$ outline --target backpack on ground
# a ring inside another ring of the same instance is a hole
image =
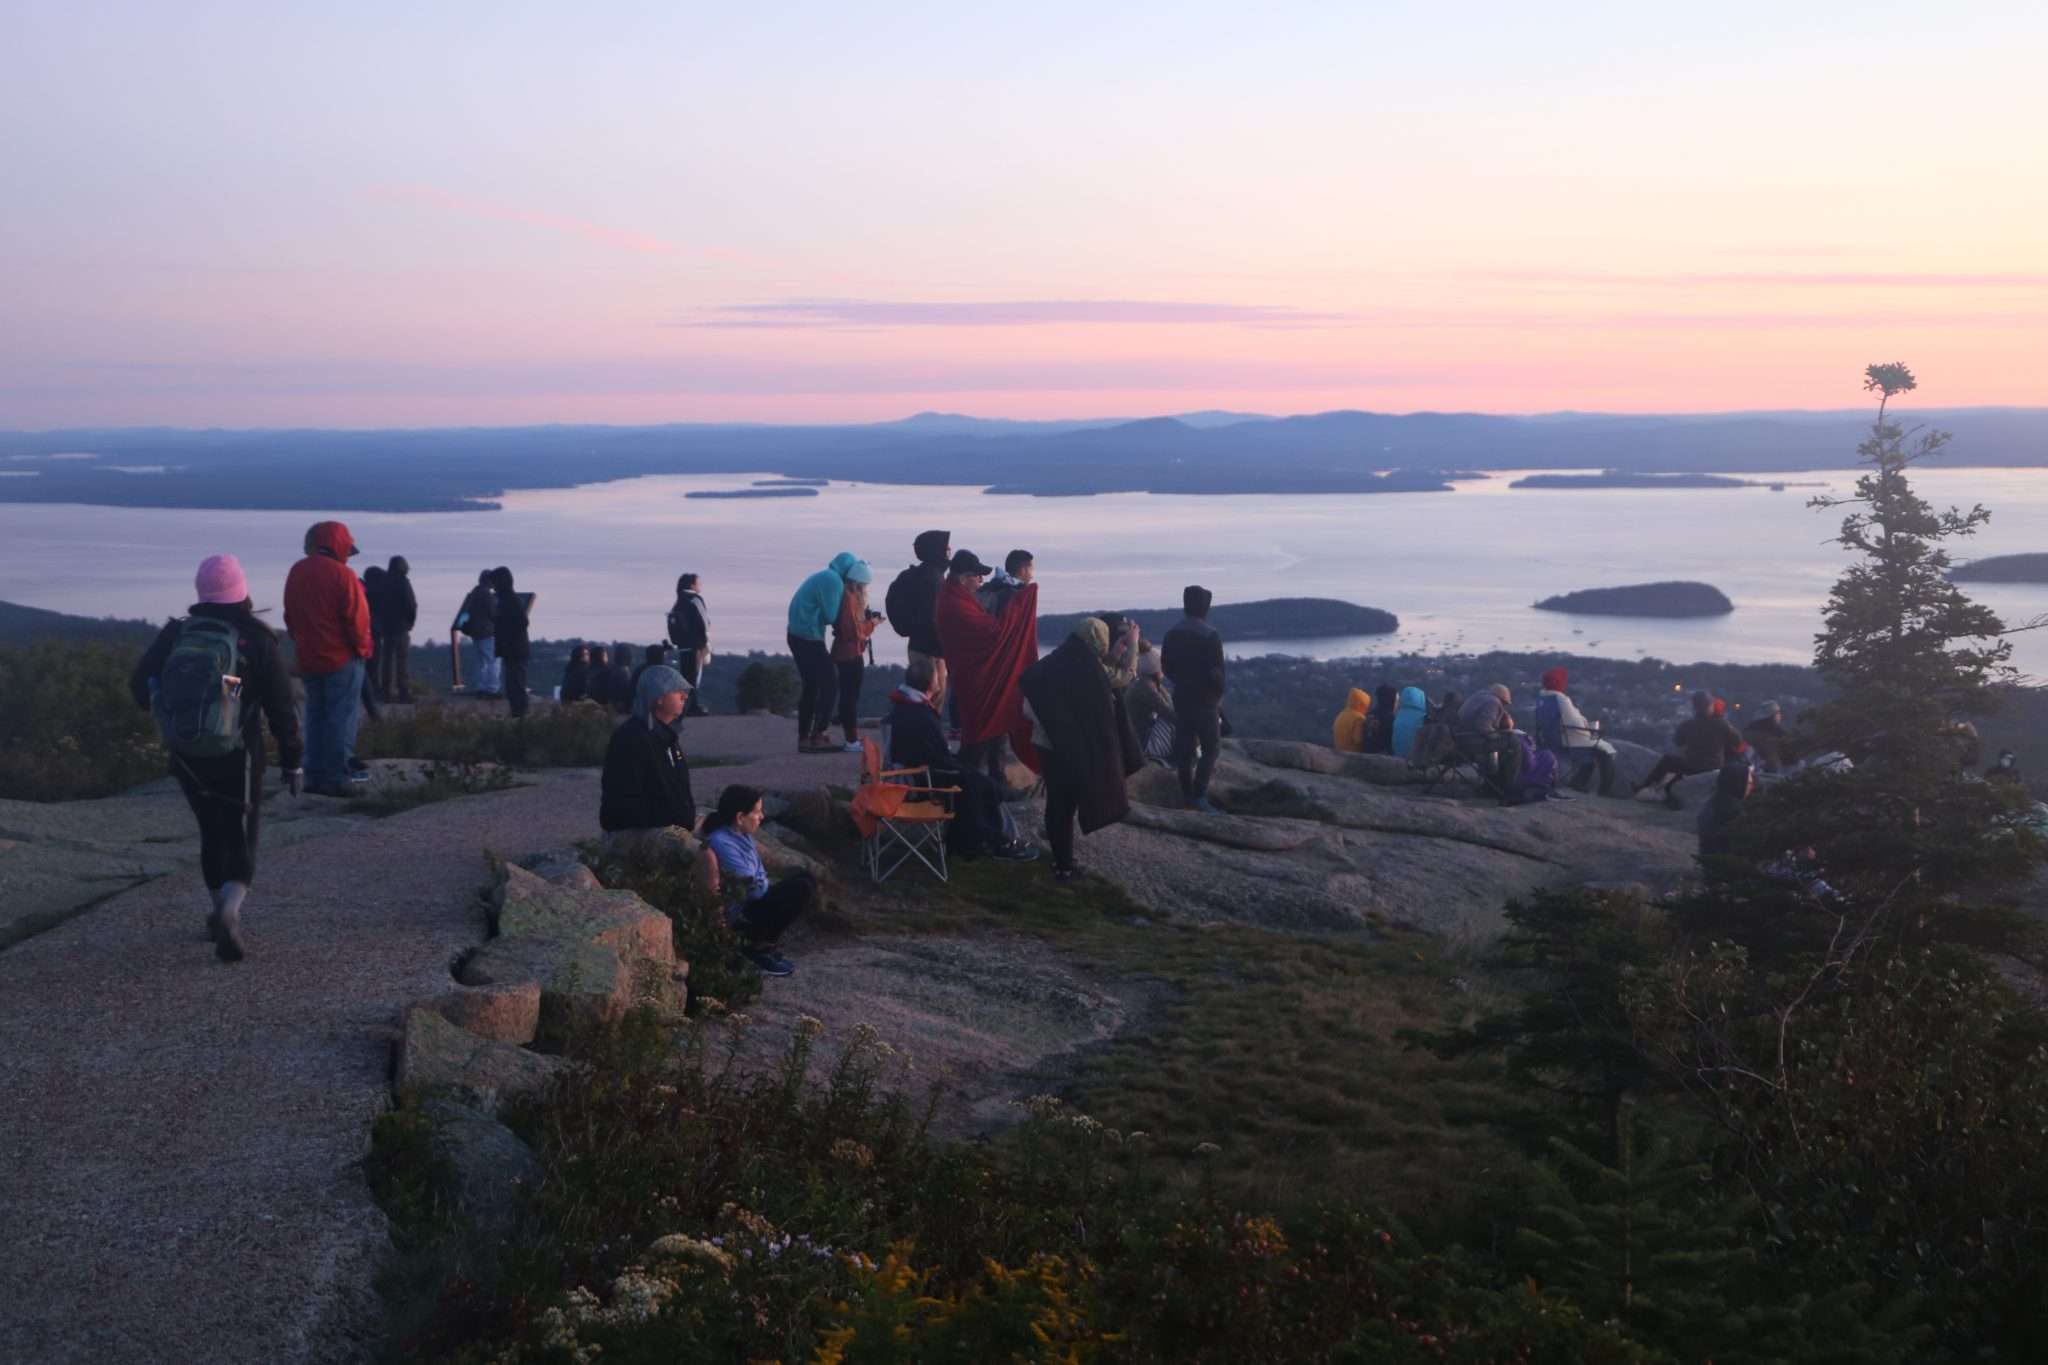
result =
[[[166,749],[184,757],[219,757],[243,750],[243,680],[238,626],[228,622],[195,616],[184,619],[159,675],[151,707]]]
[[[1562,709],[1558,698],[1553,695],[1539,697],[1534,714],[1533,735],[1537,749],[1554,753],[1566,751],[1567,746],[1562,717]]]
[[[900,637],[910,638],[918,625],[923,624],[930,604],[919,606],[919,595],[924,586],[923,565],[913,565],[900,572],[892,581],[885,595],[885,613],[892,628]]]

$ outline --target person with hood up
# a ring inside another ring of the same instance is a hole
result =
[[[1522,803],[1521,774],[1523,751],[1514,730],[1511,692],[1505,685],[1497,683],[1475,692],[1460,705],[1453,727],[1454,738],[1461,755],[1477,764],[1483,781],[1494,790],[1504,806]]]
[[[373,565],[363,571],[360,577],[370,618],[372,641],[372,654],[366,670],[365,704],[373,720],[379,715],[378,704],[389,699],[383,691],[382,677],[384,661],[385,620],[388,607],[386,569]]]
[[[1183,800],[1193,809],[1215,814],[1217,809],[1206,795],[1220,751],[1222,701],[1226,691],[1223,646],[1220,635],[1207,619],[1213,596],[1205,587],[1190,585],[1184,589],[1184,618],[1166,632],[1161,650],[1163,672],[1172,685],[1177,735],[1176,763]]]
[[[1719,770],[1744,754],[1746,747],[1740,734],[1724,716],[1714,711],[1715,698],[1703,689],[1691,694],[1692,716],[1675,729],[1674,740],[1677,751],[1663,755],[1643,781],[1634,786],[1633,796],[1654,788],[1660,791],[1666,806],[1675,811],[1684,807],[1673,789],[1680,777]]]
[[[501,688],[501,677],[495,654],[495,632],[496,602],[491,586],[491,570],[480,571],[477,585],[466,595],[453,624],[453,629],[470,638],[476,646],[478,660],[473,695],[480,698],[494,697]]]
[[[306,555],[289,570],[284,591],[285,621],[305,691],[306,787],[318,794],[351,798],[351,767],[368,661],[374,646],[367,600],[360,582],[347,563],[358,551],[345,523],[329,521],[315,524],[306,534]]]
[[[989,570],[971,551],[962,549],[953,556],[934,611],[936,634],[949,667],[952,700],[958,704],[961,766],[985,773],[1003,791],[1005,786],[1002,752],[1006,736],[1020,727],[1023,700],[1017,684],[1024,670],[1038,658],[1036,584],[1021,585],[998,615],[984,608],[979,593]]]
[[[386,702],[410,704],[413,700],[410,684],[409,655],[412,634],[417,621],[417,597],[409,576],[409,562],[404,556],[392,556],[385,570],[382,612],[372,603],[373,627],[375,632],[379,695]]]
[[[1729,829],[1741,812],[1741,804],[1755,791],[1755,771],[1747,761],[1734,761],[1719,769],[1714,794],[1702,808],[1697,818],[1698,856],[1702,859],[1727,855],[1730,851]]]
[[[558,698],[561,703],[568,704],[587,699],[589,695],[591,664],[591,651],[588,645],[579,644],[573,647],[568,661],[565,666]]]
[[[267,720],[290,792],[303,792],[303,744],[289,676],[277,638],[254,614],[245,573],[234,554],[221,554],[202,560],[195,581],[197,599],[188,616],[170,621],[131,671],[130,691],[138,706],[156,713],[170,756],[170,769],[198,822],[202,877],[213,903],[205,923],[217,957],[228,964],[244,958],[239,912],[253,880],[259,833],[265,754],[263,727]]]
[[[502,671],[502,684],[510,715],[516,718],[525,716],[529,708],[527,673],[531,655],[529,629],[532,595],[519,593],[515,587],[512,570],[500,565],[491,571],[491,584],[495,600],[495,629],[496,657]]]
[[[892,768],[929,768],[934,786],[954,785],[960,788],[954,819],[947,827],[948,847],[964,857],[988,855],[1011,861],[1030,861],[1038,857],[1037,847],[1018,840],[1003,808],[1001,786],[965,763],[949,749],[940,717],[925,689],[932,679],[932,662],[921,658],[907,667],[904,682],[890,693],[889,762]]]
[[[708,634],[708,611],[702,595],[699,574],[683,573],[677,580],[675,602],[668,615],[667,624],[670,643],[678,650],[676,666],[691,687],[685,717],[707,715],[700,699],[702,675],[711,658]]]
[[[846,572],[846,588],[833,624],[833,636],[830,653],[833,663],[838,700],[838,714],[847,752],[861,752],[862,746],[858,730],[858,712],[870,637],[882,616],[868,608],[868,591],[873,572],[865,560],[856,559]]]
[[[1391,736],[1392,754],[1405,760],[1412,754],[1416,737],[1427,720],[1429,708],[1426,695],[1420,687],[1406,686],[1399,690]]]
[[[688,684],[678,671],[664,664],[644,668],[636,685],[631,715],[617,727],[608,745],[602,773],[599,821],[610,851],[623,854],[649,851],[652,840],[668,839],[681,846],[688,842],[659,832],[679,829],[687,834],[698,823],[690,771],[676,727],[687,703]]]
[[[914,562],[895,577],[885,596],[885,611],[894,630],[906,639],[910,660],[925,656],[933,661],[935,681],[930,693],[943,703],[949,690],[949,672],[936,631],[935,606],[952,558],[949,530],[926,530],[913,539]]]
[[[789,976],[795,965],[779,951],[779,940],[790,924],[809,911],[818,899],[818,885],[811,874],[800,870],[770,884],[755,837],[765,819],[762,790],[734,783],[721,792],[715,811],[705,819],[695,874],[699,888],[714,902],[724,904],[727,923],[742,936],[744,954],[764,976]]]
[[[1375,691],[1373,703],[1367,717],[1364,739],[1366,746],[1365,752],[1377,754],[1392,754],[1392,729],[1397,703],[1397,691],[1391,684],[1381,684]]]
[[[1367,753],[1368,718],[1374,703],[1374,697],[1362,689],[1354,687],[1349,690],[1345,707],[1338,714],[1333,723],[1333,748],[1340,753]]]
[[[1124,708],[1118,704],[1117,694],[1132,679],[1137,647],[1137,623],[1126,621],[1113,644],[1110,623],[1099,617],[1087,617],[1061,645],[1026,669],[1019,684],[1026,701],[1023,726],[1011,737],[1021,760],[1046,780],[1046,828],[1053,852],[1056,880],[1069,882],[1081,874],[1074,855],[1076,819],[1084,836],[1123,820],[1130,810],[1125,780],[1143,763]]]
[[[1612,796],[1616,778],[1616,751],[1579,710],[1567,692],[1568,670],[1560,665],[1541,674],[1534,738],[1538,744],[1553,751],[1574,771],[1570,783],[1576,790],[1585,791],[1597,771],[1599,796]]]
[[[798,713],[798,749],[804,753],[841,752],[840,746],[829,742],[828,728],[833,714],[836,690],[836,673],[826,641],[828,629],[839,613],[850,569],[859,562],[853,554],[843,551],[833,557],[827,567],[809,575],[793,595],[789,605],[786,639],[802,682]]]

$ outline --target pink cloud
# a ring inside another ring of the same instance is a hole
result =
[[[1113,300],[910,301],[850,299],[815,299],[736,304],[706,310],[708,316],[672,325],[708,329],[831,329],[889,327],[1011,327],[1074,324],[1095,325],[1224,325],[1258,327],[1304,327],[1353,321],[1352,314],[1304,311],[1282,306],[1179,301]]]

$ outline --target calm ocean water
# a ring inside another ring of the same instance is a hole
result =
[[[839,484],[805,500],[685,500],[687,490],[744,487],[750,476],[664,476],[507,496],[502,512],[464,514],[358,514],[346,517],[365,553],[358,566],[406,554],[422,601],[421,641],[443,631],[478,569],[508,563],[523,589],[537,592],[536,635],[654,641],[679,571],[701,573],[720,652],[782,647],[784,608],[797,581],[843,548],[870,560],[882,584],[908,561],[915,533],[938,526],[991,563],[1016,546],[1037,554],[1045,612],[1172,604],[1191,580],[1211,586],[1220,602],[1278,596],[1332,596],[1387,609],[1402,618],[1398,636],[1259,643],[1244,650],[1334,657],[1396,651],[1564,650],[1622,658],[1806,662],[1824,597],[1848,557],[1828,541],[1841,515],[1806,508],[1812,489],[1511,491],[1507,472],[1449,494],[1201,497],[1129,494],[1070,499],[991,497],[972,489]],[[73,613],[161,618],[188,604],[191,571],[203,554],[230,549],[244,559],[261,605],[275,605],[311,514],[0,504],[0,598]],[[1995,512],[1989,529],[1966,546],[1971,555],[2048,550],[2048,470],[1933,469],[1917,475],[1917,487],[1935,504],[1983,502]],[[1531,609],[1552,592],[1667,578],[1701,579],[1722,588],[1738,605],[1734,615],[1703,622],[1570,617]],[[2048,587],[1974,586],[1973,593],[2014,623],[2048,612]],[[2018,663],[2029,675],[2048,676],[2048,629],[2016,637]],[[1852,475],[1830,471],[1783,477],[1847,492]],[[877,651],[900,659],[903,642],[884,628]]]

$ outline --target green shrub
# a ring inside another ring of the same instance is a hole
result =
[[[141,651],[121,644],[90,641],[45,640],[25,645],[0,646],[0,798],[52,801],[109,795],[166,773],[166,763],[151,716],[134,705],[127,679]]]
[[[426,704],[407,715],[389,715],[360,729],[356,752],[366,758],[417,758],[457,764],[493,763],[528,768],[601,766],[619,717],[599,706],[582,704],[538,707],[522,718],[484,712],[471,707]]]
[[[801,682],[796,670],[790,664],[778,661],[756,660],[746,665],[737,679],[737,705],[741,711],[765,710],[779,714],[787,712],[797,704],[801,694]]]

